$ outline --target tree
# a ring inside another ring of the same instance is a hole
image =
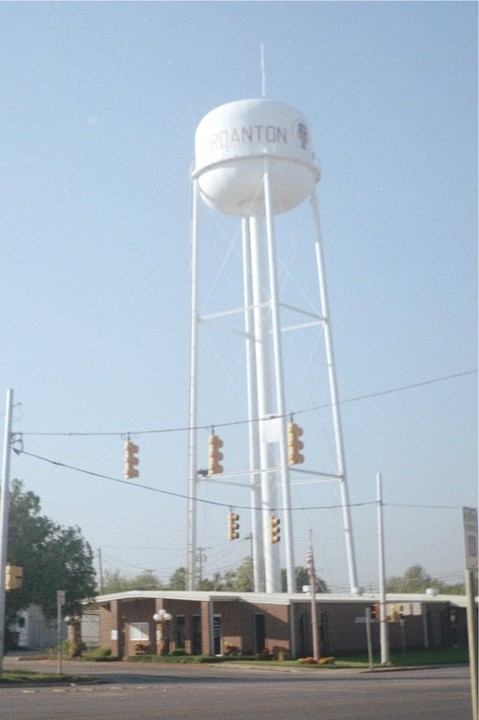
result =
[[[27,607],[32,603],[38,604],[48,619],[56,617],[57,590],[64,590],[66,594],[65,614],[76,615],[81,614],[82,607],[81,600],[95,595],[95,575],[92,549],[82,536],[79,527],[62,527],[41,514],[40,499],[30,491],[24,492],[21,481],[15,480],[11,484],[9,515],[8,545],[7,552],[9,562],[23,568],[23,587],[7,594],[6,617],[7,625],[13,621],[18,611]]]
[[[424,569],[421,565],[417,564],[408,568],[405,572],[403,576],[392,576],[386,580],[386,588],[388,592],[400,592],[423,593],[429,588],[434,588],[439,592],[445,594],[465,594],[465,585],[462,583],[448,584],[439,579],[432,578]]]
[[[303,586],[310,586],[309,572],[308,569],[302,566],[297,566],[295,569],[295,592],[302,592]],[[316,576],[316,591],[320,593],[325,593],[329,592],[327,585],[324,580]],[[286,570],[282,568],[281,574],[282,592],[287,592],[287,577]]]
[[[235,575],[234,589],[239,592],[252,592],[254,588],[253,563],[251,556],[247,556],[236,570]]]
[[[105,594],[124,592],[131,590],[158,590],[164,587],[152,570],[146,570],[141,572],[132,578],[121,575],[120,571],[116,569],[111,571],[105,571],[103,578],[103,588],[102,592]]]
[[[169,580],[169,590],[186,590],[186,570],[184,567],[180,567],[172,574]]]
[[[426,589],[430,587],[434,587],[434,582],[421,565],[417,564],[408,568],[405,572],[403,576],[393,576],[387,579],[386,584],[386,590],[389,592],[425,592]]]

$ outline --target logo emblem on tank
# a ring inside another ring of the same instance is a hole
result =
[[[294,125],[294,129],[293,134],[297,141],[301,149],[307,149],[309,142],[308,128],[302,120],[297,120]]]

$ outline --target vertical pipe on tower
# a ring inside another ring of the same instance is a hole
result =
[[[268,251],[270,292],[271,304],[271,321],[272,331],[277,415],[281,418],[281,430],[279,441],[282,495],[282,515],[284,531],[287,589],[290,594],[295,591],[295,578],[293,540],[291,512],[290,482],[286,435],[285,406],[281,338],[281,329],[279,313],[279,302],[277,284],[276,261],[273,214],[271,198],[271,190],[269,170],[267,161],[265,161],[264,184],[266,228]]]
[[[278,554],[278,547],[272,545],[270,532],[271,522],[271,514],[276,502],[274,468],[276,464],[274,446],[268,442],[264,424],[273,413],[273,405],[270,369],[270,326],[269,322],[270,304],[267,249],[264,239],[264,223],[261,217],[250,217],[252,285],[254,327],[257,388],[258,425],[256,431],[258,436],[261,473],[261,509],[264,553],[265,581],[266,592],[278,592],[278,582],[274,577],[279,575],[279,565],[275,558]]]
[[[264,570],[263,553],[259,551],[263,547],[260,486],[258,475],[260,468],[260,456],[258,430],[258,413],[256,363],[256,341],[254,331],[254,318],[252,280],[251,247],[251,239],[249,218],[242,218],[243,260],[243,277],[245,312],[246,367],[248,409],[248,437],[250,470],[251,502],[252,508],[251,519],[252,552],[253,574],[253,587],[255,592],[264,591]]]

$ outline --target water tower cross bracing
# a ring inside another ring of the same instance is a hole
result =
[[[276,216],[293,210],[308,199],[313,231],[309,241],[314,247],[320,315],[319,322],[324,343],[324,358],[331,412],[336,468],[330,479],[339,483],[350,589],[357,593],[356,569],[342,437],[322,254],[319,215],[316,187],[320,174],[314,159],[308,122],[296,109],[286,104],[261,98],[241,100],[215,108],[202,119],[197,128],[195,139],[195,163],[191,173],[192,199],[191,235],[191,287],[189,453],[189,474],[187,524],[188,532],[188,590],[196,589],[196,558],[200,484],[208,479],[198,470],[205,437],[197,428],[202,399],[199,344],[199,327],[203,320],[200,311],[200,274],[199,253],[202,243],[200,215],[205,206],[219,213],[236,218],[241,228],[243,293],[240,308],[244,319],[244,354],[248,423],[248,442],[244,460],[245,498],[251,505],[251,543],[255,592],[280,592],[281,586],[279,543],[271,542],[271,519],[280,507],[288,593],[295,591],[294,527],[293,523],[291,469],[288,457],[287,426],[293,409],[286,400],[281,309],[286,303],[285,290],[279,288],[275,231]],[[233,480],[226,470],[217,480],[237,485],[237,471]]]

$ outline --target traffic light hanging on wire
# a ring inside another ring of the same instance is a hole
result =
[[[300,464],[304,462],[304,457],[300,452],[304,446],[300,438],[303,434],[303,429],[297,424],[291,421],[287,426],[288,452],[288,461],[290,465]]]
[[[276,515],[274,513],[271,517],[271,542],[274,544],[280,542],[280,518]]]
[[[230,512],[228,516],[228,534],[229,540],[235,540],[239,538],[239,514],[235,512]]]
[[[139,476],[139,471],[137,468],[139,461],[137,454],[139,450],[138,446],[129,440],[125,444],[125,466],[124,470],[126,478],[135,478]]]
[[[223,447],[223,442],[216,434],[210,434],[208,441],[209,456],[208,469],[208,475],[220,474],[224,471],[221,462],[223,458],[223,454],[220,449]]]

